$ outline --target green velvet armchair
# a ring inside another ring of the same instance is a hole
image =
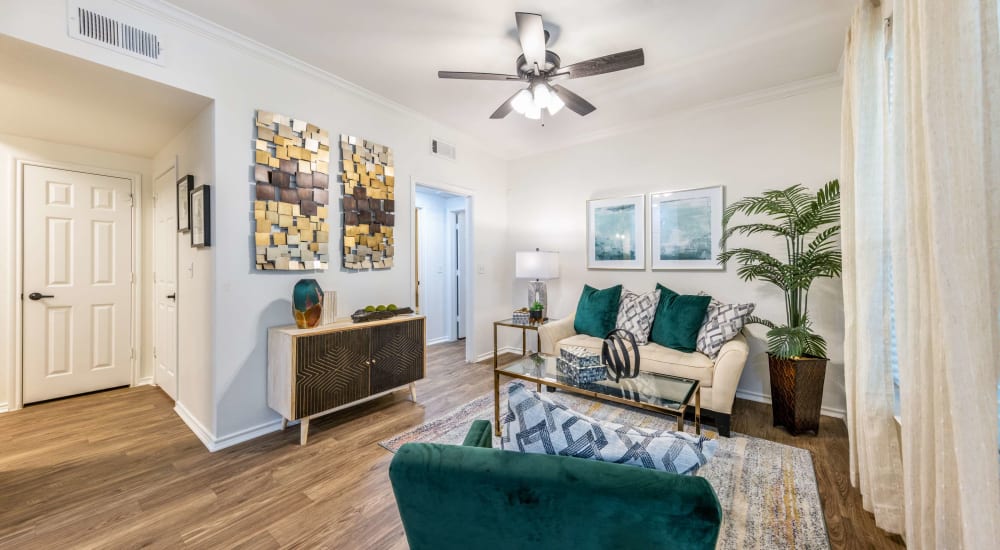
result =
[[[714,491],[705,479],[571,457],[519,453],[492,449],[492,429],[489,421],[475,420],[462,446],[418,443],[403,444],[391,462],[389,476],[411,550],[498,550],[571,548],[576,550],[668,548],[674,550],[715,549],[723,512]]]

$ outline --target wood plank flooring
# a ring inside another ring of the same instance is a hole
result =
[[[0,548],[348,548],[407,548],[386,473],[391,456],[377,442],[440,415],[492,389],[491,362],[465,364],[463,344],[444,344],[428,348],[428,379],[418,382],[416,405],[405,390],[313,421],[308,446],[299,447],[296,427],[214,453],[209,453],[172,410],[173,404],[159,389],[150,387],[116,390],[51,402],[0,415]],[[819,437],[793,437],[771,426],[769,406],[738,400],[732,430],[809,449],[813,454],[832,545],[836,549],[901,548],[900,542],[876,528],[871,516],[861,509],[860,495],[849,484],[846,429],[841,421],[824,417]]]

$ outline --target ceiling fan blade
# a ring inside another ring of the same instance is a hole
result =
[[[642,48],[608,55],[576,63],[560,68],[554,77],[573,78],[578,78],[608,73],[641,66],[644,64],[644,53]]]
[[[514,81],[523,80],[520,76],[512,75],[489,73],[467,72],[445,71],[438,71],[439,78],[446,79],[488,80],[489,81]]]
[[[498,107],[490,117],[492,119],[501,119],[506,117],[509,113],[513,111],[513,99],[523,90],[519,90],[507,100]]]
[[[542,68],[545,66],[545,36],[542,19],[541,15],[522,12],[516,12],[515,14],[519,40],[528,66]]]
[[[557,84],[552,86],[556,93],[569,109],[582,116],[584,116],[596,110],[596,107],[578,95],[571,91],[560,85]]]

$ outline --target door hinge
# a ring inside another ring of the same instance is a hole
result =
[[[131,273],[130,274],[130,283],[135,283],[135,273],[133,272]]]
[[[155,359],[157,356],[157,348],[154,346],[152,350],[152,354]]]
[[[134,208],[134,195],[133,193],[129,193],[128,196],[130,207]]]
[[[135,357],[135,351],[133,347],[130,351],[130,359],[134,359]]]

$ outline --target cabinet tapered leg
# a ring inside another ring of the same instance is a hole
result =
[[[416,402],[416,390],[415,383],[410,383],[409,386],[410,395],[411,399],[412,402]]]
[[[307,443],[309,424],[309,417],[303,417],[300,421],[300,445],[304,447]]]
[[[281,428],[283,432],[287,427],[288,423],[288,419],[287,419],[283,417],[282,420],[282,426]]]

